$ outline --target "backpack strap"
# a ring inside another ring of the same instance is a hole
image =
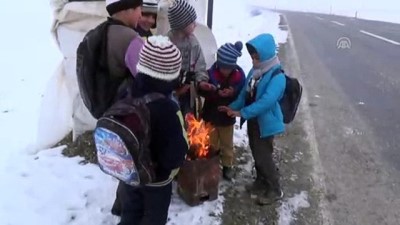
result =
[[[285,74],[285,71],[283,69],[279,68],[279,69],[274,70],[271,77],[273,77],[282,73]]]
[[[165,98],[165,95],[164,95],[160,93],[151,93],[144,95],[143,98],[144,103],[147,104],[151,102],[155,101],[159,99]]]

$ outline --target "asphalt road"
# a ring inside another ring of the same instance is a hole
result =
[[[395,24],[354,19],[336,16],[288,12],[282,12],[286,19],[290,29],[290,38],[293,42],[299,65],[298,75],[301,77],[308,96],[309,108],[313,126],[309,132],[314,132],[318,154],[326,189],[324,196],[327,216],[323,224],[352,225],[381,225],[385,224],[396,225],[400,224],[400,24]]]

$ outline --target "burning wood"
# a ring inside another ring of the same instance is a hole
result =
[[[213,128],[211,125],[202,120],[197,120],[193,114],[187,114],[185,119],[187,123],[188,128],[187,130],[190,147],[188,155],[181,168],[178,175],[178,193],[181,197],[188,205],[193,206],[200,204],[205,201],[212,201],[218,198],[218,186],[221,175],[221,168],[220,170],[218,151],[214,150],[210,145],[210,139],[209,135]]]
[[[188,155],[188,160],[194,160],[204,158],[211,158],[210,143],[210,138],[209,136],[213,128],[211,124],[207,123],[203,120],[197,120],[193,114],[187,114],[185,119],[189,128],[187,130],[189,142],[190,147]]]

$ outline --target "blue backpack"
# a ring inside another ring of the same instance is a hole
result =
[[[155,178],[155,166],[151,158],[151,153],[149,148],[150,138],[150,113],[147,104],[158,99],[166,97],[161,94],[153,93],[144,96],[143,98],[135,98],[127,97],[118,101],[108,109],[98,121],[94,133],[94,137],[97,154],[98,163],[100,168],[103,172],[116,178],[132,186],[139,186],[148,184],[154,182]]]

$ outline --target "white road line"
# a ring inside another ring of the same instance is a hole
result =
[[[335,21],[330,21],[333,23],[341,26],[345,26],[345,24]]]
[[[400,45],[400,43],[389,39],[375,34],[362,30],[360,30],[360,32],[370,36],[387,42],[395,45]]]
[[[325,20],[323,18],[316,16],[316,18],[320,20]]]

